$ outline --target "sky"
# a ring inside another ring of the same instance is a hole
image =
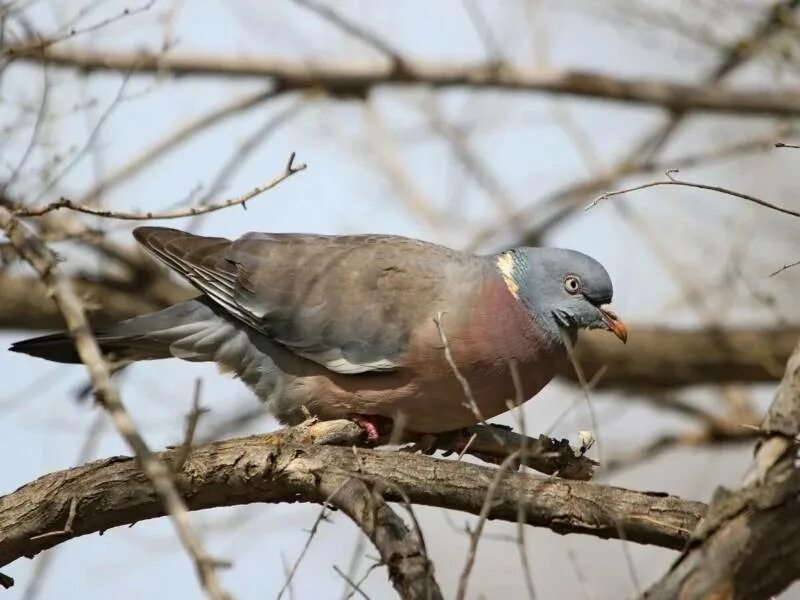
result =
[[[236,196],[281,172],[291,151],[309,168],[246,206],[210,214],[195,224],[197,232],[232,237],[251,230],[329,233],[388,233],[418,237],[464,249],[480,227],[501,217],[494,205],[457,167],[442,141],[429,134],[420,104],[436,99],[445,116],[473,131],[470,142],[517,203],[532,202],[566,183],[612,165],[644,130],[663,116],[656,110],[574,99],[512,94],[379,90],[365,108],[355,101],[309,100],[291,121],[277,128],[239,167],[219,195]],[[192,117],[263,86],[261,81],[180,80],[95,74],[84,80],[67,71],[54,71],[55,108],[69,113],[45,131],[58,149],[82,144],[118,93],[123,98],[100,130],[98,157],[87,156],[57,188],[59,194],[75,195]],[[159,49],[169,11],[175,52],[356,61],[381,59],[290,2],[258,3],[185,0],[163,3],[64,44],[124,50]],[[704,51],[674,40],[613,26],[596,2],[528,3],[541,11],[528,21],[514,18],[518,11],[480,2],[499,32],[503,51],[529,68],[578,68],[625,76],[697,81],[710,64]],[[730,320],[739,324],[768,322],[774,315],[742,299],[742,289],[714,288],[729,262],[730,232],[739,232],[753,252],[745,267],[760,276],[792,259],[791,230],[779,218],[729,200],[681,191],[645,191],[625,205],[648,221],[664,252],[674,256],[681,269],[702,280],[721,303],[730,293]],[[0,439],[12,452],[0,453],[0,493],[9,491],[42,474],[74,465],[98,410],[75,396],[86,380],[82,369],[0,353]],[[201,598],[192,567],[166,519],[69,541],[58,549],[39,598]],[[548,238],[548,243],[584,251],[605,264],[615,282],[615,309],[628,322],[694,325],[701,319],[683,304],[654,245],[632,232],[610,200],[572,220]],[[262,505],[193,514],[211,555],[232,559],[234,567],[222,573],[224,585],[238,598],[274,597],[285,579],[283,562],[294,562],[320,509],[314,505]],[[531,568],[539,598],[572,597],[615,598],[630,595],[664,571],[673,552],[530,529]],[[249,391],[211,366],[169,360],[134,366],[120,381],[124,401],[153,448],[179,442],[196,378],[203,379],[202,398],[215,419],[256,404]],[[287,96],[236,117],[194,139],[118,189],[106,200],[116,208],[156,210],[186,198],[200,184],[207,190],[217,169],[253,131],[298,101]],[[403,54],[428,60],[481,60],[486,51],[459,2],[362,3],[337,1],[334,6],[387,36]],[[749,456],[748,448],[680,451],[615,475],[611,483],[707,500],[717,483],[735,485]],[[336,598],[345,585],[330,565],[346,569],[360,534],[346,518],[338,515],[322,525],[295,579],[296,598]],[[515,525],[490,522],[473,574],[470,597],[521,597],[524,591],[516,546],[507,540]],[[629,398],[603,398],[597,405],[601,426],[598,436],[606,451],[630,448],[684,422]],[[453,594],[467,549],[466,515],[420,508],[419,515],[446,598]],[[721,178],[732,188],[758,184],[761,192],[791,199],[796,184],[785,177],[793,158],[785,154],[691,171],[690,176],[708,181]],[[553,383],[526,407],[526,421],[546,431],[568,404],[577,406],[552,434],[569,438],[592,423],[579,392]],[[690,121],[667,150],[668,157],[764,132],[767,121],[707,117]],[[435,229],[407,210],[380,165],[386,148],[435,206],[446,208],[450,227]],[[8,123],[22,101],[35,106],[41,70],[12,64],[1,83],[0,123]],[[30,16],[45,31],[84,4],[64,1],[35,3]],[[91,457],[130,453],[107,422]],[[21,598],[36,562],[22,559],[2,570],[18,581],[8,598]],[[363,585],[372,598],[394,597],[383,569],[376,569]],[[96,261],[61,247],[70,265],[93,269]],[[589,147],[580,148],[564,129],[564,120],[586,133]],[[736,83],[762,84],[764,73],[744,69]],[[0,332],[0,348],[31,333],[22,330]],[[269,431],[278,425],[268,416],[253,422],[248,432]],[[130,223],[111,223],[115,239],[128,240]],[[95,16],[116,14],[129,3],[107,2]],[[22,152],[24,136],[17,136],[4,151],[10,158]],[[506,231],[480,251],[495,251],[513,237]],[[89,97],[98,101],[88,113],[69,109]],[[780,297],[776,308],[791,316],[792,298]],[[708,390],[695,390],[694,400],[710,401]],[[368,114],[377,115],[384,133],[379,136]]]

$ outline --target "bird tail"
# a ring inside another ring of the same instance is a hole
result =
[[[205,298],[196,298],[153,313],[125,320],[107,329],[96,332],[95,336],[103,353],[113,362],[148,360],[176,357],[197,361],[214,359],[203,351],[202,336],[214,323],[219,323],[221,318]],[[67,331],[19,341],[13,344],[9,350],[61,363],[77,363],[81,362],[72,340]]]

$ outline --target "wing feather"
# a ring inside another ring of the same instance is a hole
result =
[[[234,241],[221,238],[206,238],[171,229],[146,227],[133,231],[136,238],[152,253],[234,317],[270,337],[293,352],[338,373],[349,374],[395,370],[400,367],[413,330],[424,320],[444,308],[445,286],[450,280],[478,279],[481,264],[476,257],[431,244],[394,236],[330,236],[287,234],[250,233]]]

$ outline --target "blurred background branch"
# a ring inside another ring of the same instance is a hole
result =
[[[487,253],[515,245],[557,245],[586,251],[608,266],[615,285],[614,307],[631,325],[628,346],[586,334],[576,353],[588,381],[604,461],[597,476],[601,483],[707,500],[719,485],[736,486],[773,394],[800,334],[797,286],[799,250],[793,218],[708,192],[676,186],[646,189],[582,210],[603,193],[645,185],[674,168],[688,181],[730,189],[800,212],[796,176],[800,104],[798,0],[670,3],[647,0],[612,0],[602,3],[544,0],[381,3],[356,0],[212,1],[47,0],[0,3],[0,207],[33,212],[66,198],[95,215],[57,209],[24,223],[52,249],[95,328],[194,296],[132,245],[129,224],[96,215],[203,212],[269,179],[293,150],[312,168],[278,187],[265,199],[172,224],[202,233],[232,237],[249,230],[403,234]],[[485,522],[469,581],[470,595],[524,597],[629,596],[659,580],[675,557],[672,551],[522,529],[510,515],[508,523]],[[20,452],[3,464],[4,493],[45,473],[69,468],[85,438],[90,385],[80,371],[3,355],[0,436]],[[181,439],[195,380],[203,376],[207,413],[197,425],[197,444],[277,427],[239,384],[220,377],[212,367],[169,361],[133,367],[115,374],[132,414],[151,446],[162,447]],[[65,545],[56,564],[27,597],[69,588],[84,598],[182,596],[191,584],[172,537],[156,520],[103,539]],[[258,505],[194,515],[212,550],[235,561],[235,575],[224,582],[239,597],[277,595],[287,578],[278,556],[295,560],[319,508]],[[343,553],[341,535],[353,535],[349,523],[329,513],[285,593],[323,598],[347,576],[348,593],[384,598],[392,589],[359,538]],[[0,240],[0,343],[64,326],[57,305],[11,244]],[[571,367],[524,409],[524,421],[506,414],[499,422],[570,441],[594,424]],[[415,508],[442,596],[455,595],[476,518],[462,526],[436,508]],[[91,457],[125,451],[116,437],[99,433]],[[16,579],[41,570],[14,563]],[[389,505],[410,528],[408,513]],[[131,587],[130,564],[140,573]],[[104,572],[102,583],[85,573]]]

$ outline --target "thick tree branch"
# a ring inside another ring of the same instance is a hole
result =
[[[349,421],[336,421],[292,428],[269,434],[218,442],[193,449],[174,479],[190,510],[263,502],[325,502],[344,476],[351,476],[374,490],[381,490],[385,500],[446,508],[479,514],[497,469],[417,454],[359,449],[356,453],[351,446],[363,432]],[[43,476],[0,499],[0,567],[24,556],[32,556],[69,539],[164,515],[164,508],[136,461],[127,457],[114,457]],[[580,533],[681,549],[706,509],[704,504],[657,493],[639,492],[603,485],[516,473],[506,473],[496,491],[487,518],[547,527],[558,533]],[[158,454],[163,463],[176,466],[181,448]],[[74,514],[69,532],[46,536],[42,534],[63,530],[73,502]]]
[[[624,347],[614,338],[602,332],[594,332],[583,335],[576,349],[579,360],[589,378],[602,368],[607,368],[594,387],[598,389],[622,388],[636,390],[661,389],[700,384],[775,382],[779,380],[785,363],[800,335],[800,328],[787,326],[771,328],[739,328],[686,330],[660,327],[631,327],[628,343]],[[568,364],[562,368],[562,376],[574,380],[574,374]]]
[[[443,596],[434,577],[434,565],[428,558],[420,533],[410,531],[403,521],[389,506],[376,490],[362,480],[342,474],[344,481],[337,485],[332,478],[322,478],[321,489],[326,492],[326,487],[331,486],[329,503],[341,509],[359,526],[375,545],[379,551],[382,562],[386,565],[393,585],[403,599],[416,600],[441,600]]]
[[[773,597],[800,577],[800,471],[797,467],[800,429],[800,344],[788,362],[784,378],[763,425],[764,437],[758,448],[752,467],[743,487],[735,492],[721,488],[717,490],[706,517],[692,536],[692,543],[662,579],[649,590],[648,598],[731,598],[752,599]]]
[[[211,76],[231,78],[271,78],[284,91],[311,89],[342,97],[363,97],[376,87],[386,85],[403,86],[462,87],[562,94],[657,106],[674,111],[694,110],[758,115],[793,116],[800,114],[800,90],[792,89],[779,91],[753,90],[726,90],[716,86],[699,86],[651,80],[632,80],[595,73],[562,70],[546,71],[523,70],[503,64],[486,65],[409,61],[395,62],[388,66],[347,64],[311,65],[306,61],[295,61],[256,57],[252,58],[170,54],[122,53],[111,50],[52,48],[43,49],[37,44],[31,47],[13,46],[6,48],[6,55],[15,60],[26,60],[89,72],[100,71],[181,76]]]

